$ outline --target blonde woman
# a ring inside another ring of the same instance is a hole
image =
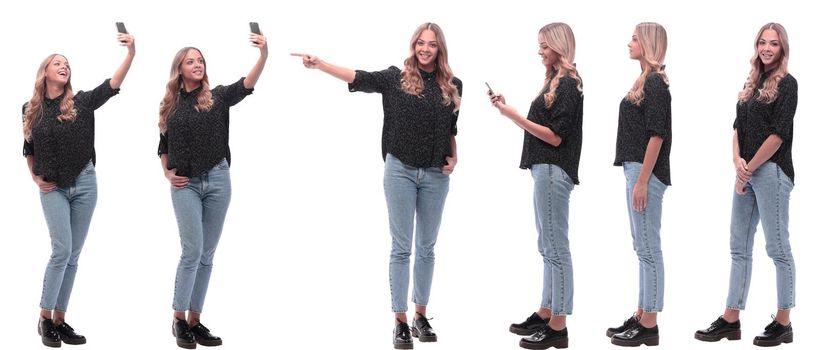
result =
[[[23,106],[24,153],[32,179],[39,189],[41,203],[51,239],[52,253],[45,272],[40,306],[41,310],[38,330],[43,344],[50,347],[60,347],[61,343],[72,344],[84,344],[87,340],[64,321],[77,270],[79,257],[85,241],[97,200],[96,163],[94,140],[94,111],[118,93],[135,55],[134,36],[120,33],[117,38],[122,46],[127,47],[127,55],[112,77],[90,91],[79,91],[75,96],[71,83],[71,68],[65,56],[58,54],[51,54],[43,60],[38,69],[32,98]]]
[[[268,55],[266,39],[263,35],[251,33],[250,37],[251,45],[259,49],[260,55],[247,76],[230,85],[210,88],[206,67],[206,62],[200,50],[192,47],[185,47],[178,51],[172,62],[170,78],[160,108],[159,127],[160,131],[159,154],[163,171],[171,186],[170,191],[179,230],[182,252],[176,274],[173,302],[174,318],[172,329],[178,346],[184,348],[195,348],[197,343],[206,346],[222,345],[221,338],[213,335],[200,321],[210,277],[214,257],[231,197],[230,165],[231,155],[228,143],[229,108],[250,95],[262,72]]]
[[[772,322],[764,328],[764,332],[754,338],[753,345],[774,346],[794,341],[789,310],[795,306],[795,266],[789,242],[789,197],[794,185],[794,170],[792,162],[793,121],[798,99],[796,79],[788,72],[789,42],[785,28],[777,23],[768,23],[760,29],[755,40],[750,72],[743,89],[739,94],[734,124],[733,155],[736,177],[730,231],[731,270],[728,296],[724,313],[707,328],[696,332],[695,338],[703,341],[738,340],[741,335],[739,315],[745,307],[751,280],[754,236],[758,222],[762,223],[767,253],[776,266],[777,311]]]
[[[395,349],[413,349],[412,335],[422,342],[435,342],[437,337],[426,317],[435,261],[434,250],[449,185],[449,175],[453,172],[457,159],[455,135],[462,85],[460,80],[454,76],[448,62],[448,51],[443,32],[437,24],[425,23],[417,28],[411,39],[409,57],[405,59],[403,69],[392,66],[385,70],[372,72],[356,71],[331,64],[311,54],[291,54],[301,57],[305,67],[318,69],[348,83],[349,90],[383,94],[384,122],[382,138],[382,154],[385,161],[384,184],[392,241],[389,267],[392,309],[395,314],[393,341]],[[413,238],[414,223],[416,232],[415,242],[416,250],[413,278],[415,313],[412,329],[407,322],[407,297],[410,279],[409,263]]]
[[[544,85],[531,104],[527,117],[522,116],[517,110],[507,104],[503,94],[490,94],[490,99],[494,107],[525,131],[520,167],[524,169],[530,169],[534,182],[534,200],[538,246],[544,265],[541,307],[523,322],[510,325],[510,331],[516,334],[529,336],[520,340],[519,346],[530,349],[563,348],[568,347],[568,335],[565,317],[573,312],[573,272],[568,235],[569,203],[571,190],[579,183],[578,172],[582,141],[583,100],[582,83],[574,64],[575,48],[574,34],[569,26],[563,23],[551,23],[541,28],[538,35],[539,55],[546,69]]]
[[[614,165],[623,167],[626,180],[626,195],[633,245],[639,259],[639,295],[637,311],[620,326],[609,328],[606,332],[612,343],[621,346],[657,345],[659,341],[657,322],[657,313],[663,310],[664,294],[664,267],[660,236],[662,204],[664,192],[671,185],[670,166],[670,152],[672,139],[671,118],[671,98],[668,79],[664,69],[664,60],[667,48],[666,30],[658,23],[640,23],[636,27],[628,46],[630,57],[640,63],[641,73],[620,105],[615,161]]]

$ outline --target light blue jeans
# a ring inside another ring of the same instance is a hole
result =
[[[434,249],[440,225],[445,201],[449,188],[449,176],[442,174],[440,167],[418,168],[405,165],[397,158],[388,153],[385,160],[384,185],[392,241],[389,268],[392,308],[393,312],[407,312],[407,297],[409,286],[409,264],[415,221],[415,257],[413,277],[414,288],[413,302],[418,305],[428,305],[435,261]]]
[[[538,235],[538,249],[542,256],[544,264],[542,298],[541,307],[550,309],[553,315],[568,315],[572,313],[573,305],[573,270],[568,237],[569,199],[574,186],[572,179],[559,166],[551,164],[534,164],[531,168],[531,173],[534,180],[534,204],[536,224]]]
[[[667,186],[660,181],[654,174],[650,176],[647,188],[647,204],[645,209],[639,212],[634,210],[632,204],[632,193],[639,176],[642,164],[635,162],[624,162],[623,166],[626,179],[626,196],[633,242],[633,248],[637,254],[639,261],[639,296],[638,307],[645,312],[662,312],[664,301],[664,266],[660,235],[663,197]]]
[[[87,235],[97,199],[97,185],[95,167],[90,161],[76,179],[73,187],[59,187],[47,193],[40,192],[41,203],[51,239],[52,253],[45,272],[40,307],[47,310],[53,310],[66,311],[72,290],[77,270],[79,257]]]
[[[190,311],[201,313],[209,283],[215,251],[220,237],[231,197],[231,186],[229,166],[225,159],[220,163],[203,175],[190,177],[187,185],[181,189],[171,188],[172,201],[179,229],[182,251],[176,274],[173,307],[175,311]]]
[[[747,193],[743,196],[734,192],[731,223],[730,247],[732,260],[729,291],[726,304],[729,309],[744,310],[747,298],[751,279],[754,236],[758,222],[762,222],[767,254],[774,262],[776,274],[777,302],[778,309],[789,309],[795,306],[795,266],[790,247],[788,226],[789,218],[789,198],[794,184],[775,163],[766,162],[755,171],[746,186]]]

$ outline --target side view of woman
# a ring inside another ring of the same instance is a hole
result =
[[[578,171],[582,141],[583,98],[582,83],[574,64],[575,40],[571,27],[563,23],[551,23],[541,28],[538,33],[539,55],[546,69],[544,85],[532,103],[526,118],[506,103],[504,95],[490,93],[490,101],[504,115],[525,131],[520,167],[531,171],[534,182],[534,204],[539,251],[543,258],[543,286],[540,308],[521,323],[510,325],[510,332],[529,336],[520,340],[519,346],[530,349],[565,348],[569,345],[566,318],[573,311],[573,273],[568,234],[569,205],[570,193],[578,181]]]
[[[129,34],[118,34],[117,40],[128,50],[125,58],[111,77],[91,91],[80,91],[74,94],[71,82],[71,68],[66,57],[59,54],[51,54],[43,60],[38,69],[32,97],[23,107],[23,123],[24,143],[23,150],[32,179],[39,189],[41,203],[51,239],[51,256],[46,268],[40,305],[41,310],[38,325],[38,332],[44,345],[51,347],[60,347],[61,343],[72,344],[86,344],[86,338],[76,333],[65,320],[68,305],[77,272],[79,256],[83,248],[97,200],[96,163],[94,136],[95,111],[112,97],[117,94],[135,56],[134,37]]]

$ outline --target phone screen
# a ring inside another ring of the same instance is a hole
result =
[[[119,33],[127,34],[128,33],[123,22],[116,22],[117,29]]]

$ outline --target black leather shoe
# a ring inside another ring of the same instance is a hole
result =
[[[50,319],[41,319],[38,323],[38,334],[41,336],[42,342],[45,346],[52,347],[61,347],[61,341],[59,333],[56,330],[52,320]]]
[[[635,315],[633,315],[625,320],[621,326],[608,328],[606,332],[607,337],[611,338],[615,334],[623,332],[637,325],[639,321]]]
[[[200,323],[195,326],[189,328],[193,334],[195,341],[199,344],[205,346],[217,346],[222,345],[222,341],[220,337],[215,336],[210,333],[210,330]]]
[[[172,325],[172,333],[176,338],[176,342],[179,347],[187,349],[196,349],[196,344],[193,333],[192,333],[187,321],[176,318]]]
[[[568,332],[566,327],[561,330],[554,330],[548,326],[530,336],[522,338],[519,343],[520,347],[528,349],[546,349],[553,347],[560,349],[568,347]]]
[[[659,330],[657,325],[651,328],[647,328],[639,324],[621,333],[614,334],[611,339],[612,344],[620,346],[636,347],[643,344],[649,346],[657,346],[659,343]]]
[[[437,336],[434,331],[427,318],[422,315],[417,313],[417,318],[413,320],[413,325],[411,329],[411,333],[413,337],[419,338],[419,341],[424,342],[437,342]]]
[[[774,320],[770,324],[766,326],[764,332],[754,338],[753,343],[755,345],[764,347],[777,346],[783,343],[791,343],[793,340],[793,333],[791,323],[785,326]]]
[[[60,338],[64,343],[72,345],[78,345],[86,343],[86,339],[84,336],[76,334],[73,328],[64,322],[59,325],[55,327],[56,331],[60,334]]]
[[[737,340],[741,339],[740,321],[738,320],[732,323],[727,322],[721,315],[716,321],[712,322],[708,328],[696,331],[695,338],[698,340],[709,342],[715,342],[725,338],[729,340]]]
[[[532,335],[541,330],[547,329],[547,323],[549,319],[545,320],[541,318],[535,311],[532,315],[527,318],[524,322],[511,324],[509,328],[509,331],[515,334],[525,336]]]
[[[394,349],[413,349],[413,342],[409,325],[405,322],[399,321],[397,319],[398,323],[394,328],[393,337],[393,341]]]

